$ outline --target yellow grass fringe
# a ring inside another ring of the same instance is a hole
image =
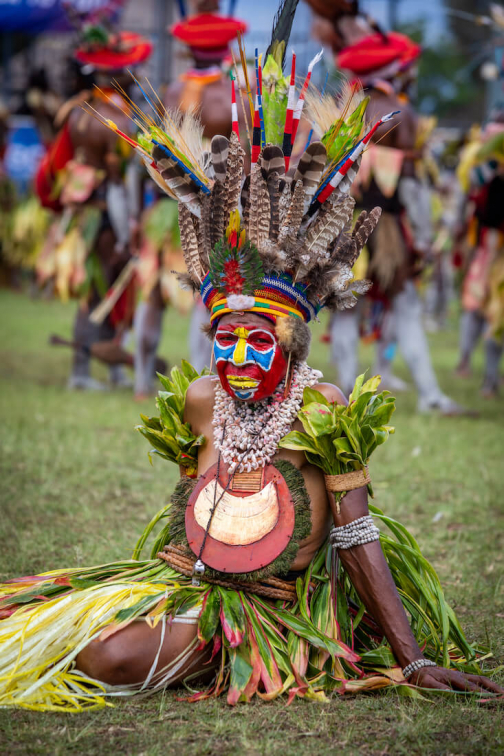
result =
[[[119,611],[131,608],[143,598],[162,597],[167,590],[167,584],[123,582],[118,584],[95,586],[33,606],[20,608],[9,618],[0,622],[0,707],[18,706],[38,711],[58,711],[79,712],[86,709],[112,705],[105,700],[106,689],[102,684],[89,678],[73,667],[76,655],[107,626],[111,624]]]

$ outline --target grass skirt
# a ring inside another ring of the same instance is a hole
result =
[[[388,644],[358,598],[348,577],[332,549],[325,544],[297,584],[297,601],[289,604],[202,582],[199,588],[159,559],[124,561],[96,567],[64,570],[16,579],[0,585],[0,706],[18,706],[38,710],[76,711],[109,704],[116,697],[151,692],[166,686],[176,670],[200,649],[210,646],[220,667],[210,688],[192,691],[186,682],[187,700],[194,701],[226,692],[228,704],[250,700],[255,694],[268,701],[286,693],[289,701],[297,696],[324,701],[332,692],[351,693],[394,686],[405,695],[422,695],[418,690],[405,682]],[[372,507],[373,514],[390,532],[381,534],[381,544],[417,640],[425,655],[440,665],[479,675],[477,658],[483,651],[468,643],[452,609],[447,604],[434,569],[421,554],[416,541],[404,527]],[[162,634],[176,615],[199,607],[198,638],[162,674],[150,675],[142,686],[113,687],[91,680],[75,668],[76,655],[93,639],[104,639],[139,618],[154,626],[162,622]],[[133,556],[137,557],[151,530],[168,514],[168,507],[157,514],[143,535]],[[168,539],[164,527],[153,548],[154,555]]]

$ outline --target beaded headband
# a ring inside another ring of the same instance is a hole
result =
[[[279,317],[294,317],[308,323],[315,318],[321,307],[320,302],[310,302],[305,295],[306,288],[301,284],[294,285],[291,278],[286,274],[279,277],[267,276],[263,278],[260,284],[260,288],[254,290],[251,296],[233,294],[225,296],[213,286],[209,272],[204,278],[201,288],[201,294],[204,304],[211,313],[210,322],[212,323],[224,315],[237,310],[251,312],[275,319]]]

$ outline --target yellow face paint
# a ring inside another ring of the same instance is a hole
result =
[[[245,328],[241,327],[237,327],[233,333],[239,338],[235,346],[233,353],[233,361],[235,365],[239,365],[244,363],[246,359],[246,353],[247,339],[249,335],[250,331]]]

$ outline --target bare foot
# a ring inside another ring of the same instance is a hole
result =
[[[470,367],[466,365],[460,364],[455,370],[455,375],[460,378],[466,379],[472,377],[472,371]]]
[[[487,387],[483,387],[481,390],[481,395],[483,398],[488,400],[495,399],[498,397],[498,393],[496,389],[491,388]]]

